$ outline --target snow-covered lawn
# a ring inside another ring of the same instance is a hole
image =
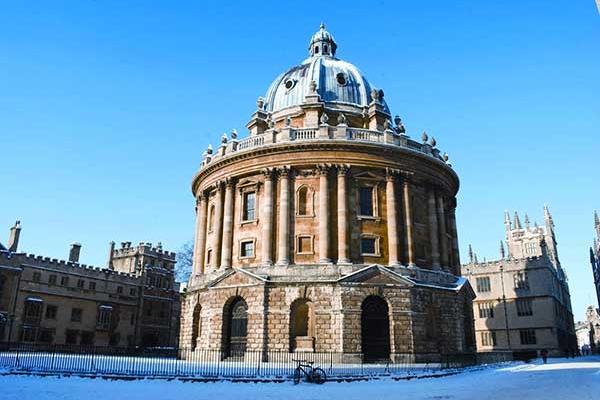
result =
[[[113,381],[98,378],[50,377],[18,376],[12,375],[0,376],[0,399],[5,400],[91,399],[95,400],[114,399],[140,400],[197,399],[225,400],[262,399],[294,400],[321,399],[369,399],[451,400],[470,399],[495,400],[503,399],[518,400],[547,400],[551,399],[570,400],[600,399],[600,357],[587,357],[575,359],[551,359],[546,366],[537,362],[531,364],[513,363],[497,367],[478,369],[447,377],[395,381],[390,378],[362,382],[340,383],[330,382],[320,386],[305,383],[295,386],[291,383],[234,383],[228,382],[200,383],[160,380]]]

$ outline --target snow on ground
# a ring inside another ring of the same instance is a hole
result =
[[[338,383],[330,382],[320,386],[303,383],[295,386],[291,383],[236,383],[228,382],[204,383],[158,380],[115,381],[100,379],[65,377],[43,377],[10,375],[0,376],[0,399],[5,400],[76,400],[90,398],[94,400],[125,399],[130,400],[209,399],[214,400],[275,399],[282,400],[341,399],[345,400],[360,399],[460,400],[465,399],[500,400],[548,400],[552,399],[567,400],[600,399],[600,356],[573,359],[550,359],[547,365],[536,362],[531,364],[515,363],[471,371],[447,377],[396,381],[388,378],[363,382]]]

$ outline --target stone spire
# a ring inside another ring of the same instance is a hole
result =
[[[530,222],[527,212],[525,215],[525,226],[528,230],[529,229],[530,223]]]
[[[469,262],[473,264],[474,258],[472,247],[470,243],[468,247],[468,252]]]
[[[515,211],[514,216],[514,229],[516,230],[521,229],[521,224],[517,211]]]
[[[508,210],[505,210],[504,215],[504,223],[507,231],[510,231],[511,227],[511,221],[510,217],[509,212]]]

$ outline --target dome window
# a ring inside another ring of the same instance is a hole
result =
[[[289,91],[294,88],[295,84],[296,84],[296,80],[292,79],[287,79],[284,83],[285,88]]]
[[[339,86],[344,86],[347,84],[347,80],[345,74],[343,73],[338,73],[336,76],[336,80]]]

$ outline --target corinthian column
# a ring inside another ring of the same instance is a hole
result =
[[[442,267],[448,269],[449,263],[449,258],[448,237],[446,229],[446,223],[445,212],[444,199],[440,193],[437,197],[437,207],[438,221],[440,241],[440,259]]]
[[[263,171],[264,177],[264,197],[262,203],[261,223],[262,229],[262,238],[261,242],[262,254],[262,261],[264,265],[272,265],[272,252],[273,230],[273,172],[270,168]]]
[[[215,208],[215,218],[213,230],[213,260],[211,260],[211,269],[214,270],[218,269],[220,262],[220,252],[222,240],[223,222],[223,182],[217,182],[216,185]]]
[[[234,204],[233,200],[234,190],[234,182],[230,179],[226,179],[224,205],[223,228],[223,233],[221,253],[221,269],[227,269],[232,267],[232,252],[233,230],[233,218]]]
[[[289,265],[289,211],[290,207],[289,200],[289,173],[290,171],[288,167],[284,167],[279,170],[280,199],[279,197],[279,220],[278,243],[278,259],[277,264],[282,265]]]
[[[388,169],[386,179],[386,201],[387,223],[389,261],[388,262],[390,266],[399,265],[398,248],[398,230],[396,206],[395,175],[397,173]]]
[[[455,210],[456,210],[456,201],[454,198],[450,210],[450,226],[452,246],[452,261],[453,273],[456,275],[460,275],[460,262],[458,241]]]
[[[329,193],[328,182],[329,166],[318,166],[319,178],[319,216],[318,214],[319,222],[319,263],[329,263],[332,261],[329,257],[329,233],[330,229],[329,218]]]
[[[404,216],[407,248],[407,256],[408,266],[412,267],[416,266],[415,257],[414,247],[413,226],[411,203],[410,184],[408,178],[404,176],[403,183]]]
[[[349,170],[348,166],[341,165],[338,166],[337,183],[337,209],[338,219],[337,223],[338,245],[338,257],[337,264],[350,264],[348,241],[348,232],[347,209],[346,177]]]
[[[207,206],[207,195],[203,193],[198,196],[196,210],[196,223],[193,262],[193,271],[192,276],[204,273],[204,258],[206,243]]]
[[[432,265],[433,269],[438,270],[440,269],[440,263],[439,240],[438,223],[436,203],[435,194],[433,187],[428,190],[428,209],[430,241],[431,245],[432,261]]]

